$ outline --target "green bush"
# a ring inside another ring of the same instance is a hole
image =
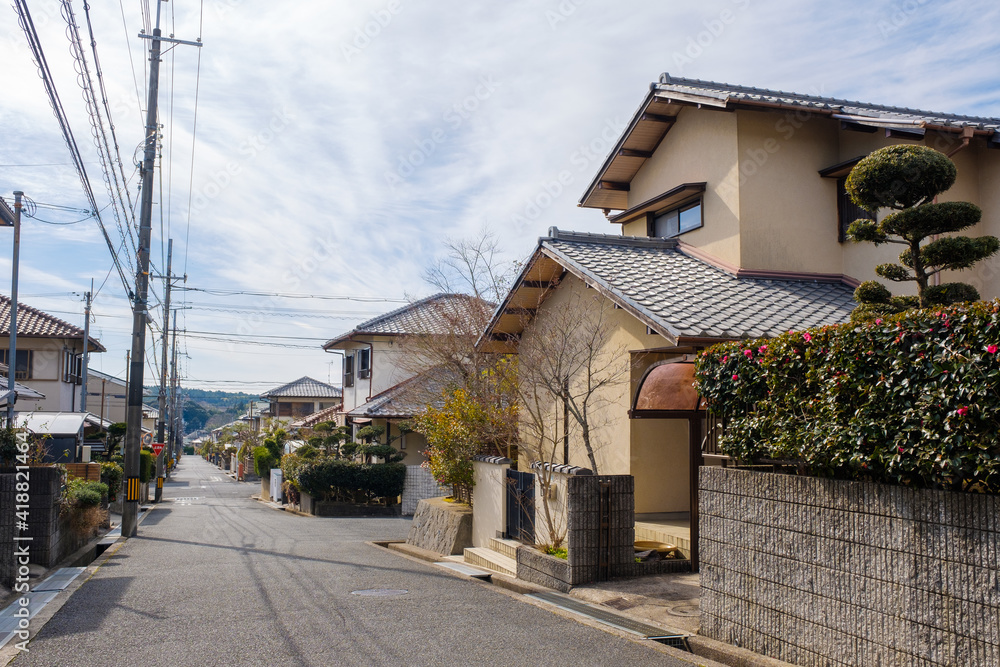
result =
[[[310,460],[299,459],[292,454],[283,459],[282,468],[286,478],[295,483],[298,488],[317,498],[333,498],[370,501],[383,498],[391,503],[402,493],[405,482],[406,466],[400,463],[364,464],[333,458],[321,458]]]
[[[268,476],[270,470],[275,464],[277,459],[273,455],[271,448],[264,446],[258,446],[252,450],[254,461],[255,473],[262,478]]]
[[[101,482],[93,481],[88,481],[78,478],[72,478],[67,482],[64,494],[64,499],[67,504],[79,507],[92,507],[100,505],[103,498],[108,495],[108,485]]]
[[[726,429],[720,444],[726,453],[745,463],[763,458],[792,461],[811,474],[953,490],[1000,493],[1000,306],[1000,300],[933,309],[915,310],[867,323],[855,323],[781,335],[775,338],[719,344],[698,356],[697,369],[698,390],[710,403],[712,411],[726,419]]]
[[[155,460],[152,452],[148,450],[141,450],[140,453],[139,477],[141,483],[147,483],[155,476]]]
[[[123,475],[123,468],[119,465],[113,462],[101,462],[101,481],[106,484],[108,488],[109,500],[113,502],[117,500],[117,496],[121,486]]]

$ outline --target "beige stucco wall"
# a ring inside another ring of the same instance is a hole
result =
[[[564,547],[568,528],[568,475],[555,472],[540,471],[535,471],[536,476],[535,491],[535,543],[539,545],[553,545],[558,539]],[[548,487],[548,496],[546,501],[545,492],[544,486]],[[547,484],[542,480],[547,476]]]
[[[473,465],[474,482],[473,493],[473,518],[472,539],[474,547],[490,547],[490,539],[505,531],[505,497],[505,472],[510,466],[475,461]]]
[[[899,247],[838,242],[836,179],[820,177],[818,171],[893,144],[921,144],[946,153],[962,145],[956,135],[927,131],[924,141],[888,138],[882,130],[871,133],[840,129],[840,120],[805,113],[749,110],[722,112],[710,109],[684,108],[653,156],[644,164],[631,183],[628,201],[630,207],[686,182],[706,181],[703,228],[684,234],[679,238],[723,262],[746,269],[842,274],[860,280],[877,279],[873,268],[880,263],[897,261]],[[940,197],[939,201],[970,201],[984,208],[984,222],[969,234],[1000,234],[1000,151],[986,148],[983,137],[976,137],[953,157],[959,172],[955,186]],[[973,270],[944,276],[942,280],[962,280],[975,284],[986,299],[1000,295],[1000,260],[991,260]],[[644,218],[623,226],[625,235],[645,236],[647,227]],[[909,283],[889,286],[897,293],[914,293]]]
[[[737,114],[718,111],[683,108],[678,115],[678,121],[667,134],[652,157],[648,159],[632,180],[628,200],[630,207],[662,194],[684,183],[707,182],[703,202],[704,227],[682,234],[684,240],[727,262],[738,265],[740,257],[739,218],[740,214],[739,175],[737,168]],[[630,236],[646,236],[645,218],[623,226],[622,234]]]
[[[17,341],[17,350],[32,350],[32,378],[17,381],[18,383],[31,388],[45,395],[45,399],[18,399],[15,405],[17,411],[22,412],[37,410],[46,411],[79,411],[82,386],[63,382],[62,377],[63,349],[71,349],[78,352],[82,351],[82,341],[70,339],[49,339],[25,337],[19,337]],[[5,336],[0,339],[0,349],[9,349],[9,338]]]
[[[556,308],[571,308],[595,298],[607,305],[613,328],[602,349],[605,353],[618,352],[625,367],[624,381],[600,395],[593,421],[597,426],[594,433],[595,451],[599,474],[630,474],[636,477],[636,512],[688,511],[688,439],[686,422],[677,420],[630,420],[628,416],[632,395],[645,367],[630,367],[630,351],[666,346],[669,342],[657,334],[647,334],[645,325],[623,309],[615,309],[594,290],[586,288],[581,280],[570,274],[543,304],[540,312]],[[576,428],[571,425],[570,454],[569,464],[588,468],[592,467]],[[561,407],[554,404],[551,411],[554,419],[561,419]],[[524,333],[524,341],[528,343],[534,332],[530,326]],[[639,364],[650,364],[655,358],[643,355]],[[562,463],[560,443],[555,463]],[[529,460],[521,460],[521,469],[528,469]]]
[[[686,512],[690,510],[689,453],[688,425],[685,419],[635,419],[630,421],[632,438],[631,443],[631,468],[635,481],[635,513]]]

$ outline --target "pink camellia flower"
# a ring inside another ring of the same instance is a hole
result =
[[[956,411],[959,416],[963,416],[967,414],[969,411],[969,407],[965,406],[959,407]]]
[[[905,452],[904,451],[904,448],[901,446],[898,447],[898,452],[901,453]]]
[[[731,379],[735,381],[738,380],[738,376],[737,374],[733,374]]]
[[[804,332],[803,335],[804,340],[808,342],[812,341],[812,335],[808,332]]]
[[[748,349],[744,349],[743,352],[746,357],[750,358],[753,355],[752,350]]]
[[[728,360],[728,355],[726,355],[721,359],[722,363],[726,363]]]
[[[881,318],[877,318],[875,321],[875,324],[878,325],[882,324],[883,320]]]
[[[761,345],[758,349],[758,353],[760,354],[764,354],[768,348],[768,346],[766,345]]]
[[[991,344],[986,347],[987,352],[991,354],[995,354],[998,350],[998,346],[996,345]]]

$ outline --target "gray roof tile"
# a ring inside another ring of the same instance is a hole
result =
[[[261,398],[342,398],[342,389],[308,377],[303,377],[260,394]]]
[[[397,418],[406,418],[414,416],[424,411],[428,405],[440,407],[445,403],[443,393],[446,387],[458,381],[458,374],[454,370],[444,367],[435,367],[409,379],[375,396],[371,400],[348,413],[351,417]]]
[[[540,243],[557,261],[577,271],[604,289],[612,298],[633,309],[673,336],[735,338],[775,336],[785,332],[847,321],[854,307],[853,290],[845,284],[819,281],[740,278],[684,253],[674,244],[663,240],[565,232],[554,229]]]
[[[351,331],[341,335],[324,343],[323,347],[328,348],[336,344],[360,335],[390,335],[441,334],[450,333],[453,322],[465,320],[460,315],[476,298],[463,294],[453,294],[439,293],[361,323]],[[493,305],[483,303],[487,313]]]
[[[923,123],[959,127],[968,126],[985,130],[1000,130],[1000,118],[980,117],[866,103],[828,97],[779,91],[671,76],[665,72],[654,86],[654,91],[665,94],[674,93],[734,102],[742,101],[772,103],[815,110],[824,110],[851,116],[859,116],[889,124],[897,120],[900,126]]]

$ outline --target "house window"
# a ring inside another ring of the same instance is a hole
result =
[[[64,360],[63,364],[64,372],[63,381],[72,384],[82,384],[82,377],[83,355],[76,354],[71,350],[64,350]]]
[[[17,350],[16,355],[15,380],[32,379],[33,375],[33,351],[29,350]],[[10,365],[8,349],[0,350],[0,362],[8,366]]]
[[[838,214],[839,225],[838,232],[838,241],[842,243],[847,240],[846,232],[849,226],[855,221],[859,219],[871,219],[871,214],[863,208],[854,203],[850,198],[846,191],[846,177],[837,179],[837,192]]]
[[[345,354],[344,359],[343,384],[344,387],[354,387],[354,356]]]
[[[358,351],[358,378],[361,379],[370,378],[371,374],[371,349],[363,349]]]
[[[653,216],[651,236],[666,238],[670,238],[701,227],[703,223],[702,216],[702,205],[701,200],[659,213]]]
[[[278,416],[288,417],[292,416],[292,403],[277,403],[278,411]]]

